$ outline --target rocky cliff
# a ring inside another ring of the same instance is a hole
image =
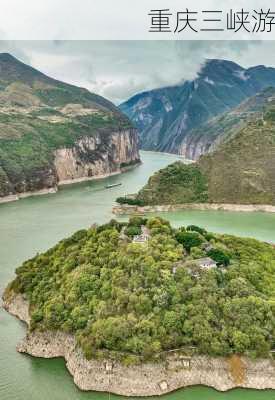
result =
[[[27,353],[36,357],[50,358],[57,357],[64,357],[66,361],[66,366],[73,377],[75,384],[82,390],[89,390],[109,392],[126,396],[144,396],[161,395],[183,387],[194,385],[204,385],[213,387],[221,392],[237,387],[263,389],[275,389],[275,364],[272,358],[253,360],[245,357],[217,358],[195,355],[187,351],[168,352],[160,362],[156,363],[151,362],[127,366],[115,360],[108,358],[100,360],[87,360],[79,348],[75,339],[72,335],[56,331],[42,332],[32,332],[28,331],[27,335],[17,346],[18,352]],[[28,324],[29,320],[28,310],[29,306],[27,301],[20,295],[10,297],[4,301],[4,308],[9,312]]]
[[[57,81],[26,65],[8,54],[0,54],[0,201],[11,200],[31,194],[39,194],[54,191],[59,184],[100,177],[121,172],[124,167],[139,163],[138,140],[136,131],[132,126],[129,120],[111,103],[105,99],[84,89]]]
[[[81,180],[90,179],[107,176],[113,174],[121,172],[123,167],[139,161],[139,156],[136,133],[132,129],[129,129],[118,132],[114,132],[109,135],[108,142],[104,141],[100,134],[97,134],[93,137],[84,137],[77,141],[72,148],[61,148],[55,151],[54,163],[55,167],[57,182],[60,184],[72,183]]]
[[[142,149],[174,153],[180,154],[190,159],[196,159],[201,155],[211,150],[211,146],[219,141],[219,136],[222,132],[216,119],[220,115],[231,110],[250,97],[264,89],[275,84],[275,69],[262,66],[258,66],[246,69],[235,63],[224,60],[208,60],[202,68],[195,80],[191,81],[186,81],[176,86],[157,89],[141,93],[131,98],[120,106],[121,110],[130,118],[139,130],[140,141]],[[237,114],[234,119],[238,119]]]

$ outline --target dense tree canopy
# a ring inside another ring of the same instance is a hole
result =
[[[12,291],[24,293],[30,303],[31,329],[52,330],[58,329],[74,334],[87,357],[93,357],[99,349],[125,352],[149,358],[161,351],[186,346],[196,346],[200,353],[215,355],[226,355],[234,353],[248,353],[257,356],[265,355],[275,344],[275,249],[270,245],[251,239],[239,238],[227,235],[214,235],[202,230],[173,229],[168,222],[158,218],[145,219],[133,218],[128,224],[112,221],[108,224],[79,231],[69,238],[63,240],[50,250],[27,261],[17,269],[17,276],[6,292],[7,297]],[[228,257],[227,267],[202,270],[194,276],[187,267],[197,256],[206,256],[209,246],[219,255],[223,254]],[[125,241],[125,232],[140,228],[145,223],[151,235],[149,241],[140,244],[132,243],[131,236]],[[181,267],[173,268],[180,263]]]
[[[180,161],[178,161],[160,170],[150,177],[146,185],[138,192],[136,196],[124,197],[120,197],[116,199],[117,203],[124,204],[141,206],[152,205],[175,204],[190,203],[203,203],[208,201],[207,185],[207,181],[196,164],[189,164],[187,165]]]
[[[176,234],[176,238],[178,242],[182,244],[184,248],[188,251],[193,247],[197,247],[201,245],[203,242],[203,240],[201,236],[196,232],[188,232],[180,231]]]

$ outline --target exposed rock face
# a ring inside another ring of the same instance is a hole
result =
[[[5,202],[11,199],[17,200],[17,199],[33,195],[56,192],[57,188],[57,177],[54,168],[53,164],[47,164],[32,171],[32,173],[27,176],[22,177],[16,175],[15,180],[11,181],[10,179],[0,167],[0,202]],[[1,181],[3,175],[3,179],[1,183]]]
[[[16,295],[9,299],[5,299],[3,305],[4,309],[5,309],[11,314],[18,318],[22,321],[29,325],[30,320],[29,313],[29,304],[24,298],[22,295]]]
[[[137,135],[134,129],[130,129],[119,132],[115,132],[109,135],[108,141],[98,134],[93,137],[85,137],[77,141],[74,147],[70,148],[64,148],[58,149],[55,153],[55,158],[54,162],[57,180],[58,184],[65,184],[87,179],[99,178],[121,172],[124,166],[134,164],[139,162],[139,153],[137,145]]]
[[[177,85],[140,93],[134,96],[120,106],[121,110],[129,117],[139,130],[141,149],[150,150],[180,154],[189,159],[196,159],[202,154],[208,152],[223,130],[219,128],[221,123],[216,124],[217,132],[211,130],[207,123],[218,116],[231,110],[250,97],[262,90],[275,85],[275,69],[263,66],[259,66],[246,69],[235,63],[225,60],[208,60],[193,81],[186,81]]]
[[[58,184],[76,182],[81,180],[107,176],[111,174],[118,173],[125,167],[133,165],[139,162],[139,155],[137,145],[137,134],[129,120],[116,106],[104,98],[81,88],[58,81],[47,76],[9,55],[0,53],[0,202],[10,201],[33,194],[39,194],[56,191]]]
[[[117,361],[109,360],[89,360],[85,359],[73,336],[59,332],[28,332],[25,338],[17,347],[18,351],[38,357],[50,358],[55,357],[65,357],[66,365],[73,377],[75,383],[80,389],[110,392],[127,396],[144,396],[159,395],[170,392],[179,388],[192,385],[205,385],[213,387],[221,391],[225,391],[237,387],[264,389],[275,389],[275,364],[272,358],[253,361],[247,358],[240,358],[243,370],[239,377],[232,372],[230,360],[223,358],[213,358],[202,356],[184,356],[177,352],[168,353],[163,362],[155,363],[145,363],[126,367]],[[4,301],[5,309],[22,320],[29,322],[28,309],[28,303],[19,295],[10,297]]]
[[[1,191],[1,181],[0,184],[0,203],[8,202],[33,195],[52,193],[57,191],[58,185],[75,183],[86,180],[102,178],[123,172],[126,167],[131,167],[140,163],[137,134],[136,130],[132,128],[128,128],[103,135],[99,133],[92,136],[85,136],[76,141],[75,145],[70,147],[63,147],[55,151],[53,161],[41,168],[34,170],[31,175],[26,179],[18,181],[16,185],[12,185],[7,179],[7,184]],[[1,180],[1,165],[0,167],[0,182]]]

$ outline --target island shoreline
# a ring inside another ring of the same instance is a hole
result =
[[[150,362],[127,366],[118,361],[106,359],[100,360],[87,360],[78,346],[75,339],[72,335],[58,331],[38,332],[32,332],[28,330],[26,337],[17,345],[17,352],[26,353],[34,357],[49,358],[64,357],[67,368],[73,378],[74,382],[79,389],[85,391],[92,391],[107,392],[125,396],[150,396],[167,394],[183,387],[201,385],[208,386],[220,391],[227,391],[237,387],[259,389],[275,389],[275,363],[271,358],[252,360],[245,357],[241,358],[245,368],[245,379],[241,382],[236,380],[232,374],[227,359],[196,355],[189,357],[184,357],[178,353],[168,352],[165,361],[156,363]],[[13,293],[6,293],[3,298],[3,308],[12,315],[29,325],[30,320],[29,311],[29,305],[22,295]]]
[[[182,204],[176,204],[144,206],[126,205],[115,205],[112,209],[113,214],[120,215],[144,214],[147,213],[172,212],[189,210],[208,211],[220,211],[243,212],[258,212],[275,213],[275,206],[271,205],[262,204],[237,204],[215,203],[186,203]]]

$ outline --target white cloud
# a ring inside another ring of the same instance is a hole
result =
[[[106,0],[29,0],[25,1],[19,0],[1,0],[1,10],[0,17],[1,37],[7,39],[24,39],[32,40],[36,39],[45,40],[64,39],[77,40],[82,39],[87,40],[104,39],[108,40],[151,39],[175,38],[184,39],[212,39],[217,37],[216,33],[210,32],[202,32],[198,35],[191,30],[185,31],[183,35],[166,34],[156,35],[148,32],[149,24],[148,12],[152,9],[162,9],[168,8],[175,14],[186,9],[200,12],[204,10],[222,10],[225,16],[231,8],[235,11],[239,11],[243,8],[251,12],[255,9],[262,8],[267,11],[272,5],[270,0],[249,0],[229,0],[225,1],[215,0],[175,0],[171,1],[165,0],[141,0],[137,1],[125,0],[118,0],[114,1]],[[237,35],[233,32],[226,30],[218,33],[218,39],[250,39],[255,37],[244,30],[240,31]],[[261,39],[265,38],[272,39],[273,34],[257,32],[257,37]]]
[[[228,59],[236,62],[245,67],[261,64],[275,66],[275,43],[270,41],[262,42],[230,41],[133,41],[0,41],[0,51],[10,52],[21,60],[57,79],[88,88],[88,89],[104,96],[118,104],[138,92],[169,85],[177,84],[183,80],[195,78],[205,59],[216,58]]]

